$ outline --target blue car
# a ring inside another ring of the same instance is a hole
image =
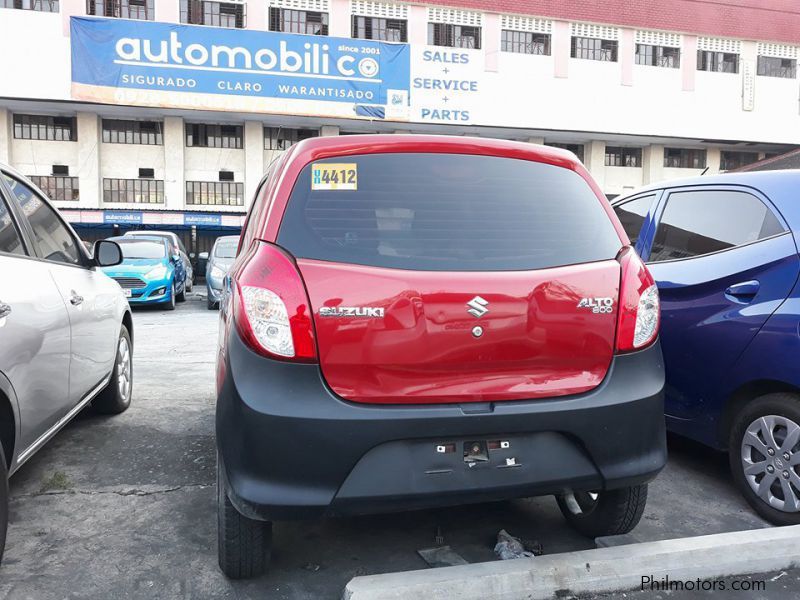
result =
[[[751,506],[764,518],[776,524],[800,524],[800,310],[800,260],[796,236],[800,231],[800,171],[774,171],[708,176],[653,185],[614,202],[614,210],[656,280],[660,293],[662,316],[661,340],[666,370],[665,411],[669,430],[728,453],[733,479]]]
[[[120,246],[123,256],[122,264],[102,269],[105,273],[120,284],[131,305],[162,305],[169,310],[174,310],[176,302],[185,299],[185,292],[181,287],[180,256],[169,255],[170,244],[166,239],[158,237],[132,237],[120,236],[109,238]]]

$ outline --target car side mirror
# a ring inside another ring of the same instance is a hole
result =
[[[208,260],[209,256],[209,253],[207,252],[203,252],[199,253],[199,259],[202,260]]]
[[[121,248],[116,242],[105,240],[100,240],[94,244],[94,265],[101,267],[109,267],[117,265],[121,263],[123,259]]]

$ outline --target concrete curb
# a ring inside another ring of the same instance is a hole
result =
[[[430,600],[486,600],[548,599],[565,594],[584,594],[640,589],[643,576],[651,576],[655,582],[667,576],[671,581],[706,579],[774,571],[800,566],[800,525],[788,527],[762,529],[627,545],[507,561],[499,561],[425,570],[356,577],[349,582],[342,596],[343,600],[393,600],[415,598]]]

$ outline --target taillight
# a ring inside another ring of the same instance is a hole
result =
[[[301,276],[292,260],[276,246],[263,242],[256,242],[257,246],[249,253],[234,279],[234,320],[241,338],[253,351],[270,358],[308,362],[316,362],[317,354],[309,300]]]
[[[657,336],[660,318],[660,308],[658,290],[652,275],[633,249],[628,247],[620,255],[618,259],[621,265],[621,280],[617,335],[617,352],[625,352],[641,349],[653,343]]]

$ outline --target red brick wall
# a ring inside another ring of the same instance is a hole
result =
[[[705,35],[800,44],[800,0],[494,0],[490,1],[470,0],[419,0],[419,3],[476,9],[492,12],[525,14],[570,20],[603,23],[641,28],[657,29]]]

